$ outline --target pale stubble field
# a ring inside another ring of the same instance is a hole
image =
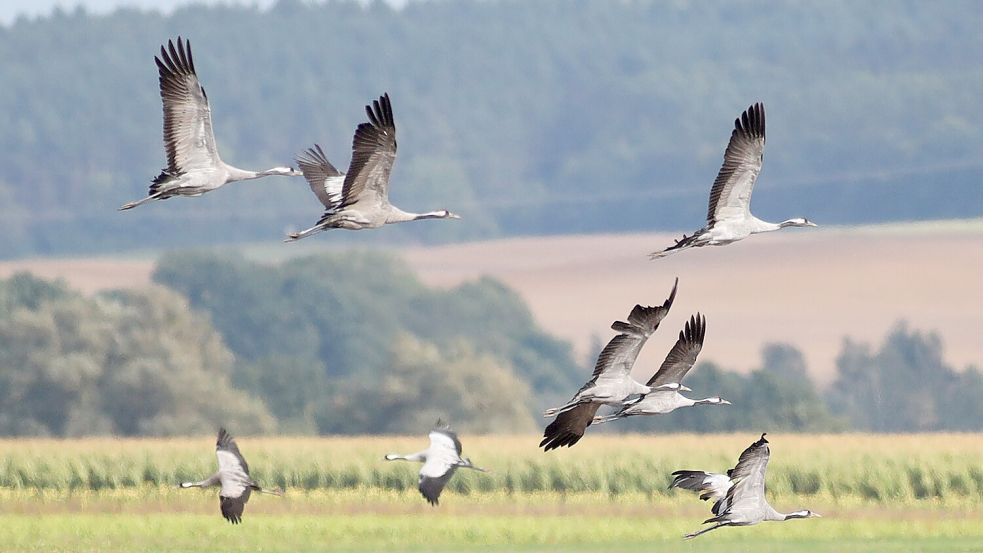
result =
[[[979,339],[983,318],[983,220],[792,230],[763,235],[726,247],[694,249],[653,262],[645,254],[673,241],[675,234],[658,233],[516,238],[440,246],[399,248],[393,252],[402,255],[428,285],[451,286],[486,275],[502,280],[524,297],[537,321],[553,334],[570,341],[580,355],[587,356],[593,336],[607,340],[611,322],[625,317],[635,303],[660,304],[666,297],[676,276],[680,278],[679,292],[672,313],[644,351],[636,367],[645,377],[660,363],[689,314],[701,311],[708,317],[707,341],[701,357],[733,370],[746,371],[759,365],[761,346],[767,342],[785,342],[802,349],[813,377],[822,385],[835,377],[835,360],[845,336],[877,346],[897,321],[904,320],[914,329],[938,332],[943,340],[946,359],[958,369],[983,363],[983,347]],[[86,293],[108,288],[147,285],[154,267],[153,254],[135,258],[40,259],[0,262],[0,277],[21,270],[64,279]],[[344,235],[328,235],[286,246],[275,241],[245,249],[251,257],[271,261],[345,247]]]

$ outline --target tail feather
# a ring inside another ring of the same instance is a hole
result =
[[[462,468],[466,468],[474,470],[485,473],[491,472],[490,470],[479,467],[475,465],[471,462],[470,458],[465,458],[457,465]]]
[[[684,234],[682,238],[676,240],[674,245],[659,251],[650,253],[649,256],[650,260],[662,258],[681,250],[702,245],[699,240],[705,234],[705,230],[700,230],[689,236]]]
[[[323,226],[317,225],[316,226],[306,229],[302,231],[298,232],[289,233],[283,242],[290,242],[298,240],[325,230]]]

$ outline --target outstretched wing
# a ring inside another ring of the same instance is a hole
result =
[[[597,403],[582,403],[571,409],[558,415],[545,429],[543,439],[539,445],[547,451],[564,446],[574,446],[583,436],[586,429],[591,423],[601,404]]]
[[[340,172],[329,162],[320,146],[316,143],[314,147],[297,156],[296,161],[312,191],[327,210],[334,211],[341,203],[344,174]]]
[[[707,218],[709,225],[727,218],[744,219],[749,213],[750,200],[754,185],[762,167],[765,142],[765,113],[763,104],[757,103],[748,108],[735,122],[735,127],[725,153],[723,164],[715,180],[710,194]]]
[[[728,490],[726,496],[715,504],[713,510],[717,517],[708,521],[714,521],[723,517],[730,512],[748,511],[757,512],[765,502],[765,474],[770,455],[766,434],[762,434],[761,438],[750,446],[742,453],[736,466],[728,472],[732,486]]]
[[[220,506],[221,512],[224,518],[233,524],[240,524],[245,505],[251,493],[251,489],[247,488],[239,497],[227,497],[220,494]]]
[[[675,344],[659,369],[646,384],[652,387],[672,383],[681,383],[683,378],[694,365],[703,345],[706,327],[704,316],[698,313],[686,323]]]
[[[723,474],[709,473],[703,471],[681,470],[672,473],[673,479],[669,487],[670,489],[675,487],[693,491],[698,493],[701,500],[711,500],[715,503],[724,498],[732,485],[729,476]]]
[[[640,305],[636,305],[631,312],[627,322],[621,321],[614,322],[610,328],[620,333],[609,341],[598,357],[589,385],[604,377],[609,376],[618,378],[629,375],[632,368],[643,346],[668,313],[674,300],[678,285],[678,277],[669,296],[662,306],[644,307]]]
[[[224,428],[220,428],[217,439],[216,448],[220,470],[243,473],[241,474],[248,476],[249,470],[248,465],[239,450],[234,438]]]
[[[390,174],[396,155],[397,145],[395,135],[395,124],[388,92],[365,108],[370,122],[359,124],[354,135],[352,149],[352,158],[343,186],[343,206],[359,202],[385,204],[388,200],[388,190]]]
[[[163,109],[163,134],[168,163],[167,173],[178,174],[193,170],[219,166],[220,161],[213,131],[209,104],[205,91],[201,86],[195,71],[190,43],[178,36],[176,48],[173,41],[169,40],[166,48],[161,45],[160,56],[155,58],[159,74],[159,83]]]
[[[455,432],[447,425],[438,420],[434,428],[429,434],[430,444],[426,454],[426,460],[420,469],[419,490],[431,505],[437,505],[440,493],[457,468],[461,460],[462,445]]]
[[[439,501],[439,495],[456,470],[457,465],[428,467],[429,459],[421,469],[418,488],[421,493],[430,504],[434,506],[438,505]]]
[[[429,435],[430,443],[430,451],[446,452],[450,453],[451,451],[459,457],[462,452],[462,445],[457,435],[448,424],[443,423],[439,418]]]

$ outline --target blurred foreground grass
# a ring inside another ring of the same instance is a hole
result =
[[[983,434],[872,435],[770,435],[772,454],[767,480],[770,497],[811,496],[833,499],[852,498],[896,504],[929,499],[943,501],[979,501],[983,496]],[[732,467],[741,451],[758,436],[743,433],[723,435],[615,436],[589,435],[574,448],[543,454],[535,436],[464,436],[464,455],[494,472],[486,475],[462,470],[451,482],[448,489],[463,494],[482,492],[524,493],[537,492],[670,495],[666,488],[672,471],[679,469],[723,470]],[[176,484],[183,480],[204,478],[215,470],[214,437],[204,436],[199,438],[163,439],[0,440],[0,489],[58,491],[111,490]],[[417,465],[406,463],[386,463],[382,458],[388,452],[414,452],[427,446],[426,436],[415,437],[239,438],[239,445],[250,464],[252,475],[263,484],[293,490],[332,490],[373,489],[396,491],[415,489]]]
[[[983,524],[978,517],[939,519],[933,517],[910,519],[884,515],[868,518],[857,512],[826,511],[828,518],[765,524],[747,528],[725,528],[688,542],[681,539],[682,534],[698,528],[704,514],[690,518],[661,514],[606,514],[595,511],[589,514],[537,515],[451,512],[440,509],[414,513],[338,514],[316,515],[299,513],[269,514],[263,508],[248,510],[242,526],[231,526],[220,518],[214,496],[212,513],[49,514],[41,517],[28,515],[1,515],[3,552],[71,551],[75,552],[252,551],[278,552],[359,551],[749,551],[761,552],[850,551],[983,551]]]
[[[983,551],[983,435],[769,435],[773,454],[767,481],[770,502],[780,510],[813,509],[825,518],[719,530],[688,543],[680,538],[708,517],[709,506],[686,493],[666,491],[670,471],[682,468],[725,470],[758,435],[743,434],[702,436],[589,436],[574,448],[546,454],[536,448],[537,437],[464,437],[464,453],[492,474],[458,473],[436,509],[427,506],[415,489],[417,464],[383,462],[385,452],[411,452],[425,447],[426,437],[238,438],[254,476],[264,484],[285,486],[285,497],[253,496],[240,526],[228,525],[219,515],[217,490],[179,490],[177,482],[210,474],[215,468],[213,437],[158,440],[0,440],[0,552],[317,551],[677,551],[832,552]]]

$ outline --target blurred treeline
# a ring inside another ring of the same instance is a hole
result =
[[[210,98],[221,153],[226,161],[249,169],[288,164],[296,153],[318,141],[338,167],[347,167],[352,130],[364,118],[363,105],[386,90],[392,94],[401,145],[393,185],[393,200],[410,210],[449,208],[465,216],[461,224],[409,224],[374,234],[346,234],[342,240],[448,240],[515,234],[694,228],[702,219],[707,195],[736,115],[754,100],[767,104],[770,146],[754,208],[767,220],[805,215],[823,224],[981,216],[983,203],[983,64],[983,6],[978,2],[869,1],[786,2],[765,0],[652,2],[564,1],[413,2],[400,11],[380,2],[282,0],[269,11],[227,6],[181,8],[171,15],[125,9],[103,17],[70,10],[0,28],[0,233],[0,257],[36,253],[92,252],[278,239],[288,228],[310,225],[321,210],[301,179],[272,179],[240,184],[193,201],[177,199],[119,215],[114,208],[143,194],[164,163],[157,75],[152,59],[160,44],[181,34],[193,41],[196,65]]]
[[[155,287],[83,296],[62,284],[19,274],[0,282],[0,435],[168,435],[211,432],[222,423],[245,433],[417,433],[441,416],[468,432],[530,432],[538,429],[541,409],[569,397],[587,376],[594,360],[575,360],[569,345],[539,328],[519,295],[493,279],[481,279],[446,290],[426,288],[401,260],[379,253],[334,253],[268,265],[234,255],[203,252],[169,253],[158,264]],[[793,345],[775,344],[764,346],[760,368],[744,376],[710,362],[700,363],[686,380],[694,398],[720,394],[734,406],[685,409],[665,417],[640,417],[601,427],[596,431],[827,431],[860,430],[885,431],[983,430],[983,375],[973,367],[959,372],[945,363],[939,336],[898,325],[878,348],[845,340],[834,384],[821,390],[810,379],[801,354]]]

